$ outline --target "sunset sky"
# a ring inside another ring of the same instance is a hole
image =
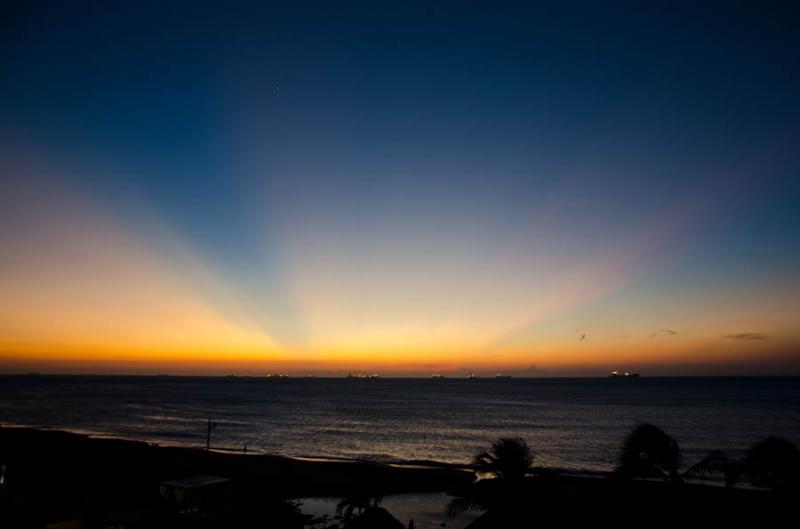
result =
[[[663,2],[557,2],[525,7],[495,3],[327,3],[273,7],[266,2],[211,8],[193,3],[145,6],[143,2],[25,2],[3,2],[0,40],[0,372],[157,373],[205,374],[281,372],[324,375],[369,371],[388,376],[509,372],[517,376],[603,375],[612,369],[650,374],[800,374],[800,9],[799,4]]]

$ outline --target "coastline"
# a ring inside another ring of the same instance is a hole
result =
[[[291,458],[277,455],[237,454],[194,448],[162,446],[139,441],[94,437],[70,432],[19,427],[0,427],[0,465],[3,469],[2,497],[14,507],[2,511],[0,522],[10,516],[10,527],[47,527],[49,522],[77,517],[126,515],[140,520],[159,512],[159,483],[199,476],[218,476],[231,481],[236,512],[247,521],[258,518],[253,510],[268,507],[268,516],[279,516],[289,500],[307,498],[373,498],[405,494],[448,493],[456,496],[475,487],[491,487],[494,480],[475,481],[477,475],[468,468],[445,463],[415,461],[404,464]],[[692,516],[713,521],[749,519],[761,523],[783,515],[796,499],[764,490],[741,488],[731,489],[699,483],[672,484],[647,480],[625,481],[599,475],[589,476],[545,471],[529,479],[513,492],[522,508],[508,515],[518,518],[532,515],[531,501],[535,501],[535,515],[541,519],[581,521],[614,520],[622,513],[638,520],[669,504],[672,509],[666,518]],[[468,527],[502,527],[510,521],[481,517]],[[155,527],[159,524],[130,522],[131,527]]]
[[[170,377],[163,379],[135,377],[40,377],[3,377],[4,393],[0,399],[0,423],[75,431],[95,436],[137,440],[167,446],[205,447],[207,418],[220,423],[212,436],[212,447],[231,453],[258,453],[327,460],[362,460],[392,464],[420,460],[462,465],[498,437],[525,437],[536,450],[536,465],[557,471],[567,469],[581,473],[601,473],[613,470],[625,432],[643,420],[670,427],[670,434],[680,441],[687,463],[698,461],[717,448],[740,455],[765,432],[800,442],[795,425],[800,415],[800,387],[794,379],[676,379],[642,378],[631,384],[607,379],[514,379],[506,382],[484,381],[383,379],[377,383],[351,383],[344,379],[284,379],[273,382],[253,379]],[[774,412],[783,403],[784,414]]]
[[[209,452],[230,455],[240,455],[249,457],[258,456],[273,457],[291,460],[315,463],[346,463],[376,465],[383,465],[389,467],[408,468],[449,469],[475,473],[476,466],[469,463],[457,463],[427,459],[402,459],[396,458],[382,459],[371,459],[367,457],[343,457],[318,454],[284,455],[248,449],[247,454],[240,448],[220,446],[212,446]],[[153,439],[138,437],[128,437],[77,428],[46,427],[34,425],[11,423],[0,423],[0,432],[4,430],[31,430],[39,432],[53,432],[77,435],[93,439],[109,440],[145,444],[153,447],[172,448],[206,451],[202,446],[160,439]],[[608,476],[608,472],[598,470],[562,467],[536,467],[537,472],[568,477],[603,478]],[[469,454],[465,454],[465,460],[469,458]]]
[[[408,492],[441,492],[472,481],[476,478],[471,471],[444,463],[435,466],[392,464],[352,460],[335,460],[295,458],[277,455],[233,453],[226,451],[158,444],[112,437],[100,437],[66,431],[14,426],[0,426],[0,463],[27,464],[39,470],[48,470],[47,464],[62,465],[78,459],[84,463],[83,474],[98,473],[108,480],[125,473],[127,478],[136,477],[146,474],[151,478],[165,480],[197,474],[220,474],[233,479],[251,483],[276,497],[287,499],[309,496],[340,496],[379,493],[383,495]],[[115,471],[94,464],[101,456],[126,462]]]
[[[294,500],[305,498],[331,498],[388,496],[412,493],[443,493],[472,482],[476,475],[467,470],[448,467],[398,466],[371,462],[309,460],[262,454],[234,454],[212,450],[159,445],[116,438],[99,438],[77,433],[21,427],[0,427],[0,527],[60,527],[51,523],[81,519],[79,527],[106,527],[107,520],[121,516],[126,518],[128,527],[171,527],[189,522],[176,517],[176,511],[165,512],[164,500],[160,495],[161,484],[201,476],[217,476],[231,482],[229,512],[235,512],[234,519],[227,515],[221,526],[231,523],[246,525],[271,521],[277,527],[303,527],[297,522],[303,517],[294,506]]]

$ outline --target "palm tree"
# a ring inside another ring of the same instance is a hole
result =
[[[468,512],[478,514],[497,510],[501,507],[503,496],[494,485],[493,480],[488,480],[484,481],[478,481],[463,487],[457,492],[455,497],[449,503],[447,509],[447,515],[450,517],[455,517],[463,513]]]
[[[795,444],[787,439],[778,437],[769,437],[752,446],[747,452],[743,464],[743,472],[748,478],[752,485],[779,490],[791,489],[795,490],[800,489],[800,452]]]
[[[476,455],[472,463],[479,472],[491,476],[495,479],[482,480],[464,487],[448,506],[448,515],[453,517],[465,512],[503,511],[516,501],[515,498],[521,494],[525,477],[531,473],[534,454],[523,438],[502,438],[492,443],[491,450]]]
[[[769,437],[754,444],[747,452],[743,459],[733,458],[720,451],[715,451],[686,471],[683,475],[689,479],[699,478],[708,479],[721,475],[724,479],[726,487],[733,487],[742,477],[746,477],[751,485],[777,490],[800,489],[800,451],[795,444],[785,438]]]
[[[511,481],[520,480],[530,473],[534,458],[534,454],[523,438],[501,438],[493,443],[490,452],[482,452],[476,455],[473,462],[480,472],[505,480]]]
[[[642,423],[629,434],[623,446],[620,463],[616,473],[625,477],[658,478],[675,483],[679,483],[683,480],[678,472],[681,460],[681,450],[676,440],[654,425],[647,423]]]
[[[343,498],[337,506],[337,513],[341,516],[342,522],[342,526],[347,529],[406,529],[403,525],[386,510],[380,507],[382,497],[354,496],[356,497]]]

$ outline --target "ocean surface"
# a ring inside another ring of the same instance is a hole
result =
[[[714,449],[739,451],[767,435],[784,436],[800,444],[800,378],[655,378],[623,379],[361,379],[291,378],[287,379],[186,377],[66,376],[0,376],[0,424],[44,427],[186,446],[205,446],[208,418],[219,424],[212,436],[212,447],[282,455],[383,461],[432,460],[464,464],[499,437],[523,437],[535,449],[537,466],[583,471],[604,471],[613,468],[626,433],[642,421],[652,422],[676,438],[683,449],[685,462],[690,464]]]

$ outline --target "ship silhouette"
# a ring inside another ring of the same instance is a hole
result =
[[[612,371],[609,376],[611,378],[637,378],[640,376],[639,373],[634,373],[626,372],[622,373],[617,371]]]

